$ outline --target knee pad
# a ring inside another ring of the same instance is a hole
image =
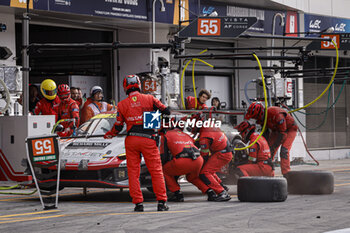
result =
[[[288,149],[282,146],[280,151],[280,155],[281,159],[288,159]]]
[[[204,175],[206,174],[200,174],[199,177],[206,185],[210,185],[211,183],[209,179]]]

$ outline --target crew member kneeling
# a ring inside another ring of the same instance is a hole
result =
[[[236,168],[235,172],[239,177],[244,176],[274,176],[274,170],[271,158],[271,155],[268,143],[262,135],[256,143],[249,148],[249,153],[248,157],[247,164],[241,165]],[[255,141],[259,134],[255,132],[256,126],[251,124],[247,121],[242,121],[239,125],[235,127],[240,133],[244,142],[249,144]]]
[[[199,176],[202,181],[212,189],[214,190],[217,195],[216,197],[209,196],[208,201],[227,201],[231,199],[231,198],[226,189],[226,186],[222,185],[222,181],[220,179],[216,174],[216,172],[220,171],[222,167],[229,163],[232,159],[232,149],[230,143],[224,133],[219,128],[211,127],[204,127],[199,129],[199,142],[202,156],[209,156],[208,160],[204,164]],[[198,118],[203,121],[204,120],[203,116]]]
[[[200,151],[198,149],[194,144],[194,139],[185,133],[181,129],[177,128],[168,131],[162,136],[161,145],[160,149],[163,166],[163,170],[167,187],[172,193],[173,191],[173,196],[168,199],[169,201],[184,202],[184,197],[177,182],[176,176],[186,175],[186,179],[194,185],[205,194],[210,188],[206,185],[200,180],[199,175],[201,169],[203,165],[203,159],[200,155]]]
[[[125,140],[125,146],[127,162],[127,167],[129,179],[129,191],[132,201],[135,205],[134,211],[143,211],[143,196],[140,187],[140,180],[139,182],[140,172],[141,154],[143,155],[147,168],[151,175],[152,183],[154,192],[158,201],[158,211],[166,211],[170,208],[166,204],[167,197],[162,167],[159,150],[157,146],[158,136],[156,131],[152,129],[143,129],[143,112],[151,112],[155,110],[160,110],[163,114],[170,115],[170,110],[157,99],[151,95],[140,94],[141,83],[138,76],[134,75],[130,75],[124,78],[123,87],[128,97],[118,103],[117,122],[113,125],[112,129],[105,134],[104,138],[111,138],[117,135],[122,130],[124,122],[126,123],[128,135]]]

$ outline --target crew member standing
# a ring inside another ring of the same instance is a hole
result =
[[[81,124],[87,121],[97,114],[112,110],[114,106],[107,103],[108,102],[103,101],[103,97],[104,97],[102,88],[99,86],[93,86],[90,91],[90,98],[85,102],[83,107],[81,111]]]
[[[204,127],[204,124],[203,127],[199,129],[199,141],[201,152],[202,157],[209,157],[207,161],[204,164],[199,176],[202,181],[212,189],[214,190],[217,196],[213,201],[227,201],[231,199],[231,198],[222,182],[216,174],[224,166],[232,160],[232,149],[230,143],[225,135],[219,128],[211,127]],[[204,120],[203,116],[196,120]]]
[[[211,94],[207,90],[203,89],[199,92],[197,100],[196,98],[192,96],[188,96],[186,99],[185,103],[186,105],[186,109],[190,110],[191,109],[197,109],[199,110],[204,109],[208,109],[208,107],[205,103],[207,100],[211,98]]]
[[[244,176],[274,176],[274,170],[269,147],[268,143],[262,135],[257,142],[249,148],[249,152],[247,160],[247,163],[239,166],[235,170],[235,172],[239,177]],[[256,126],[251,124],[247,121],[243,121],[238,125],[234,128],[239,131],[242,138],[245,143],[250,144],[254,142],[258,138],[259,134],[255,132]]]
[[[73,134],[76,127],[79,127],[79,123],[80,119],[79,114],[79,107],[77,103],[71,98],[70,87],[66,84],[62,84],[58,86],[58,95],[61,100],[61,102],[58,107],[58,120],[65,119],[71,119],[74,121],[68,122],[63,122],[61,123],[64,128],[65,128],[64,132],[58,132],[57,134],[62,137],[67,137],[72,135]]]
[[[176,176],[186,175],[186,179],[204,193],[207,193],[209,198],[215,198],[216,196],[215,192],[206,185],[200,180],[199,175],[201,169],[203,165],[203,159],[200,155],[200,151],[198,149],[194,144],[194,139],[185,133],[179,128],[175,128],[166,132],[162,137],[160,149],[163,166],[163,170],[167,187],[174,195],[168,199],[170,201],[183,202],[184,198],[183,194],[180,190],[180,187],[177,181]]]
[[[35,115],[55,115],[56,117],[56,122],[58,118],[58,106],[61,101],[57,95],[57,88],[56,84],[53,80],[49,79],[46,79],[41,83],[40,88],[41,92],[44,98],[41,99],[36,105],[34,112]]]
[[[110,131],[105,134],[105,138],[111,138],[117,135],[122,130],[124,122],[126,123],[128,135],[125,140],[125,146],[127,161],[127,165],[129,180],[129,190],[132,201],[135,205],[134,211],[143,211],[143,196],[140,187],[139,176],[140,178],[140,170],[141,154],[143,155],[147,167],[151,175],[153,188],[155,194],[158,201],[158,211],[166,211],[170,208],[166,204],[167,197],[162,167],[159,150],[157,146],[158,136],[156,131],[152,129],[143,129],[143,118],[144,112],[151,112],[159,109],[162,114],[170,115],[169,109],[158,100],[151,95],[141,94],[141,85],[139,77],[135,75],[130,75],[125,77],[123,83],[124,90],[128,96],[127,98],[119,102],[118,105],[117,120]]]
[[[288,112],[281,108],[276,106],[272,106],[267,108],[267,127],[268,131],[264,134],[267,140],[270,147],[270,151],[272,156],[272,160],[274,160],[274,157],[279,147],[281,146],[280,154],[281,164],[281,170],[284,177],[290,170],[290,152],[292,145],[297,133],[297,126],[295,123],[294,119]],[[253,102],[249,107],[245,115],[245,119],[248,120],[252,118],[256,120],[257,124],[263,125],[264,121],[265,107],[259,102]]]

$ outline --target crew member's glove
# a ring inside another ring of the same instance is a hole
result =
[[[109,131],[105,133],[104,138],[105,139],[110,139],[118,135],[117,134],[114,130],[109,130]]]

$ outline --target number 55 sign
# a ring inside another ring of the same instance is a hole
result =
[[[50,209],[57,208],[58,204],[59,183],[60,179],[60,166],[59,151],[59,147],[57,139],[57,135],[52,135],[48,136],[36,137],[31,137],[26,139],[27,149],[27,156],[30,167],[32,173],[33,179],[38,190],[40,200],[44,210]],[[46,187],[42,184],[51,185],[49,186],[53,191],[56,187],[56,199],[54,205],[49,205],[44,203],[44,199],[42,197],[41,187]],[[43,171],[39,168],[48,168],[53,166],[57,164],[56,170],[48,169],[49,172],[44,175],[40,172]],[[49,179],[58,180],[50,182],[46,180],[51,180]],[[33,169],[38,168],[40,169]]]
[[[49,137],[28,138],[27,137],[27,142],[28,154],[30,158],[30,159],[33,163],[40,162],[56,160],[58,159],[59,150],[58,149],[58,145],[57,141],[56,136],[47,136]]]
[[[257,22],[257,17],[201,17],[190,23],[190,25],[183,29],[179,33],[179,37],[185,38],[188,37],[222,37],[233,38],[238,36],[248,29]]]

